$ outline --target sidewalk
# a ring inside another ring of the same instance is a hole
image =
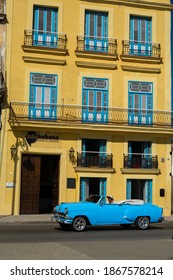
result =
[[[46,223],[50,222],[51,224],[51,214],[41,214],[37,215],[6,215],[8,216],[4,215],[5,216],[0,215],[0,224],[9,223]],[[166,217],[164,217],[164,222],[168,222],[173,221],[173,214],[172,216]]]
[[[37,215],[4,215],[0,215],[0,224],[3,223],[44,223],[51,222],[51,214],[41,214]]]

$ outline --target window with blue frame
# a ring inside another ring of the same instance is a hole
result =
[[[107,162],[106,153],[106,140],[104,139],[82,139],[82,151],[81,158],[82,156],[81,162],[82,166],[86,166],[88,167],[92,166],[99,167],[109,167],[106,165],[110,162]]]
[[[152,125],[153,121],[153,110],[152,112],[153,106],[153,84],[151,83],[145,82],[129,81],[128,88],[128,116],[128,120],[129,124],[142,125]]]
[[[57,48],[58,46],[58,9],[38,6],[34,6],[33,25],[33,45],[36,46],[48,47],[53,48]]]
[[[150,141],[146,142],[140,141],[129,141],[128,144],[128,168],[152,168],[152,144]]]
[[[84,32],[85,38],[85,50],[87,51],[100,52],[107,52],[108,50],[108,13],[101,12],[87,11],[85,13],[85,28]]]
[[[108,79],[97,78],[93,78],[85,77],[83,80],[82,87],[83,85],[82,94],[82,118],[83,122],[99,122],[104,123],[108,121]]]
[[[140,199],[144,200],[145,203],[152,203],[152,180],[136,179],[129,179],[127,180],[126,191],[126,199]]]
[[[94,178],[88,177],[81,177],[80,180],[80,201],[85,201],[89,195],[94,194],[106,197],[106,186],[107,182],[106,178],[98,178],[92,177]]]
[[[57,115],[57,111],[56,107],[57,103],[57,75],[44,74],[36,73],[31,73],[30,78],[30,94],[29,103],[29,116],[30,118],[49,119],[56,119]]]
[[[152,54],[152,19],[147,17],[131,16],[130,17],[130,54],[137,55],[147,56],[151,56]]]

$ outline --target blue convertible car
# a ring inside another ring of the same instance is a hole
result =
[[[151,204],[146,204],[141,200],[126,200],[117,202],[113,204],[109,204],[105,203],[105,198],[101,196],[97,195],[90,195],[85,202],[62,203],[58,206],[55,207],[54,212],[52,216],[52,221],[57,221],[61,227],[61,228],[65,229],[72,228],[76,231],[80,232],[84,230],[89,226],[101,226],[116,225],[120,225],[125,228],[130,227],[133,223],[137,229],[145,230],[149,228],[150,223],[157,223],[163,221],[163,209],[155,205]]]

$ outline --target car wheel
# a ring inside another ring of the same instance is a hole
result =
[[[76,217],[73,222],[73,229],[76,231],[80,232],[85,230],[87,226],[87,224],[86,219],[84,217],[78,216],[80,217]]]
[[[142,217],[138,217],[136,220],[135,224],[137,229],[144,230],[148,229],[150,224],[150,222],[149,218],[145,216],[140,216]]]

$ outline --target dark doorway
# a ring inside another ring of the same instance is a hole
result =
[[[100,178],[89,178],[89,195],[94,194],[98,194],[99,196],[99,190],[100,182]]]
[[[20,212],[22,214],[36,214],[51,213],[54,207],[54,206],[58,204],[59,190],[59,168],[60,156],[48,155],[23,155],[22,160],[21,183],[21,189]]]

